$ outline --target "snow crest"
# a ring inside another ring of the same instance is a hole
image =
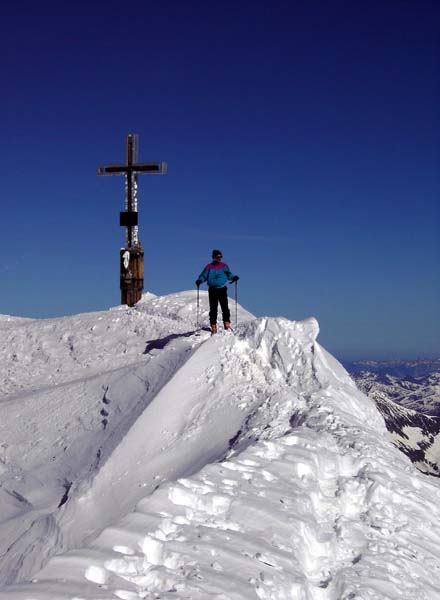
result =
[[[1,600],[147,599],[224,600],[260,599],[265,600],[437,600],[440,596],[440,482],[423,475],[389,442],[384,423],[373,402],[358,390],[342,366],[316,342],[319,326],[314,318],[296,322],[281,318],[253,318],[246,313],[236,334],[172,338],[144,367],[162,357],[162,365],[180,355],[171,374],[123,434],[91,480],[77,486],[56,517],[66,548],[80,546],[92,531],[97,532],[86,545],[53,557],[32,581],[0,589]],[[138,314],[156,314],[172,321],[173,308],[176,323],[185,323],[194,312],[194,297],[187,294],[161,298],[148,296]]]

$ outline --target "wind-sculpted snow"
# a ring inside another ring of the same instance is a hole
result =
[[[69,498],[56,511],[56,524],[64,539],[57,549],[79,547],[51,558],[42,571],[33,575],[33,582],[7,586],[0,590],[0,600],[56,600],[139,599],[232,600],[253,599],[276,600],[437,600],[440,596],[440,489],[438,480],[423,476],[388,440],[385,425],[373,402],[358,390],[342,366],[317,343],[318,325],[315,319],[297,322],[281,318],[253,318],[245,313],[236,335],[174,338],[147,358],[145,367],[161,359],[164,366],[177,353],[180,357],[179,368],[169,369],[169,378],[146,404],[129,428],[118,429],[118,441],[89,479],[83,478],[69,490]],[[160,299],[147,297],[139,313],[166,311],[166,319],[172,321],[173,301],[180,316],[174,322],[190,324],[188,315],[194,316],[194,296],[182,295]]]
[[[2,335],[0,339],[0,584],[28,577],[47,560],[47,556],[68,546],[69,542],[58,524],[63,512],[60,508],[71,510],[72,498],[81,497],[81,490],[86,489],[134,422],[163,386],[189,357],[204,337],[187,336],[196,329],[196,298],[195,291],[159,298],[149,293],[135,309],[120,307],[109,311],[48,320],[34,320],[6,317],[0,320]],[[147,353],[149,342],[167,337],[172,332],[176,337],[163,351],[153,350]],[[53,526],[46,528],[45,536],[37,535],[42,522],[53,515]],[[207,293],[201,295],[201,317],[207,319]],[[239,307],[240,318],[244,320],[251,315]],[[87,535],[102,527],[98,519]],[[84,541],[76,535],[76,544]]]

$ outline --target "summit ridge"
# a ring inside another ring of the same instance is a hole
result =
[[[148,293],[135,308],[120,307],[103,312],[46,321],[8,323],[0,349],[5,386],[0,405],[3,457],[0,467],[0,502],[9,516],[0,523],[0,600],[136,599],[140,598],[306,600],[402,599],[435,600],[440,595],[440,482],[419,472],[408,458],[390,442],[383,418],[372,400],[359,390],[343,366],[316,341],[320,329],[315,318],[298,321],[272,317],[255,317],[240,307],[237,334],[212,337],[195,329],[196,295],[191,291],[160,297]],[[207,316],[207,294],[201,294],[202,316]],[[150,342],[167,339],[163,345]]]

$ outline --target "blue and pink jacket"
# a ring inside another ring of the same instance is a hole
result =
[[[231,281],[234,276],[230,270],[228,265],[222,262],[214,261],[205,266],[205,267],[201,274],[200,273],[199,279],[202,283],[207,280],[208,287],[212,287],[219,288],[226,286],[228,280]]]

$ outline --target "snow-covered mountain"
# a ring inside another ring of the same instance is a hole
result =
[[[432,360],[398,361],[360,361],[352,363],[344,363],[360,389],[376,402],[394,442],[422,471],[438,476],[440,472],[440,359]]]
[[[404,407],[384,397],[376,398],[376,404],[385,421],[388,430],[396,446],[409,457],[416,466],[422,471],[440,477],[440,417],[433,417]]]
[[[342,366],[317,343],[318,325],[314,318],[299,322],[278,318],[255,318],[240,307],[237,332],[212,336],[196,329],[196,297],[193,291],[160,297],[147,294],[135,308],[120,307],[102,312],[45,321],[0,317],[0,600],[182,599],[349,600],[385,599],[438,600],[440,596],[440,480],[423,475],[390,441],[381,415],[372,400],[361,392]],[[202,294],[202,320],[207,318],[207,294]]]
[[[433,358],[431,359],[423,359],[405,360],[401,359],[389,360],[363,360],[348,362],[343,362],[349,372],[354,374],[364,372],[388,374],[396,377],[400,379],[425,377],[440,371],[440,358]]]
[[[375,400],[389,399],[406,408],[431,416],[440,416],[440,359],[426,360],[410,361],[360,361],[343,363],[353,377],[361,390]]]

